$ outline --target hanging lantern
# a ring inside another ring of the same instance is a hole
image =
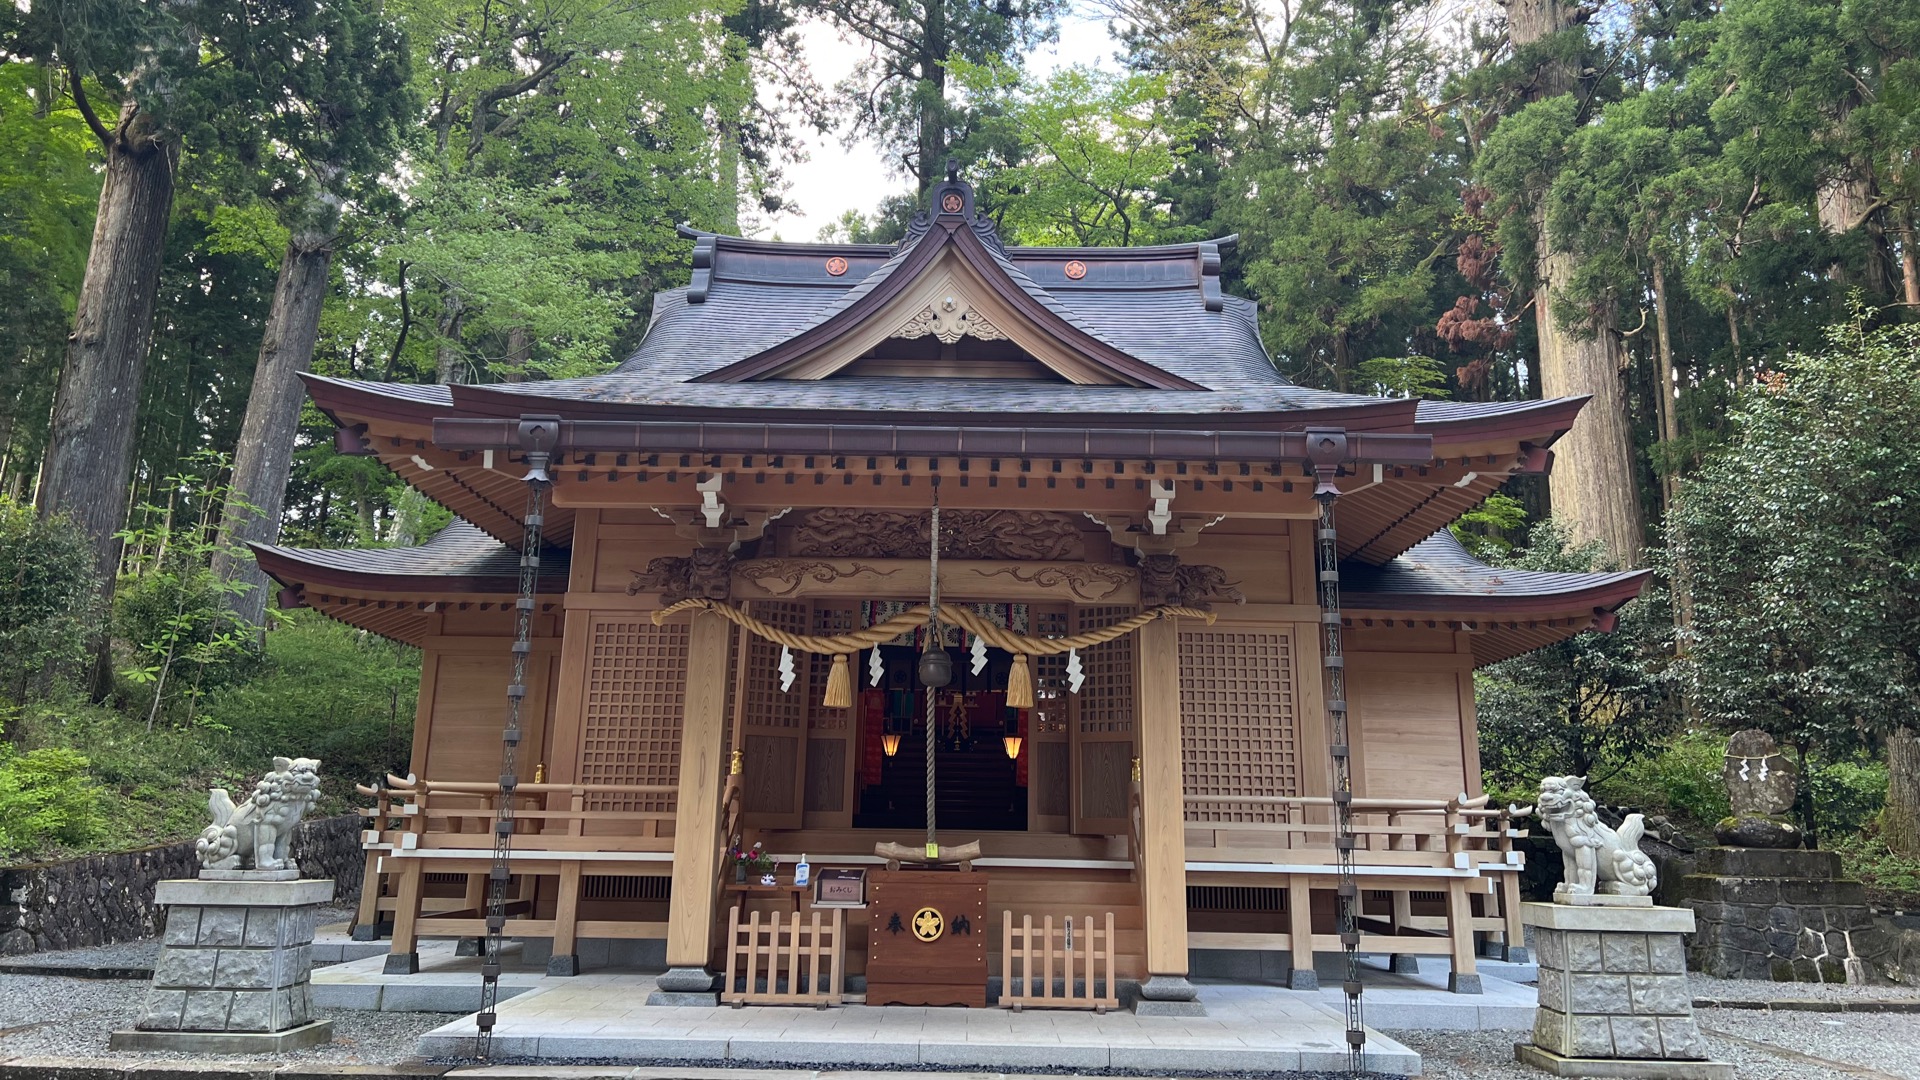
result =
[[[886,732],[881,737],[883,751],[885,756],[889,758],[893,757],[897,754],[901,740],[901,735],[896,732]]]
[[[936,627],[935,632],[929,634],[929,645],[919,658],[917,667],[918,681],[925,687],[935,689],[946,687],[952,680],[953,670],[951,657],[940,643]]]
[[[1018,758],[1024,741],[1020,735],[1005,735],[1002,740],[1004,749],[1009,760],[1014,760]]]

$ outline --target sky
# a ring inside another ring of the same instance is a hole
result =
[[[866,140],[848,146],[839,134],[820,135],[803,131],[807,160],[784,162],[783,172],[789,183],[788,196],[795,209],[773,216],[756,235],[798,242],[815,240],[821,230],[849,209],[872,214],[883,197],[906,189],[906,177],[890,171],[877,146]],[[1103,20],[1075,9],[1062,20],[1058,41],[1041,47],[1027,57],[1029,71],[1041,77],[1064,65],[1109,65],[1116,47]],[[866,45],[842,41],[831,27],[816,21],[801,27],[803,48],[818,84],[830,87],[848,75],[864,53]]]

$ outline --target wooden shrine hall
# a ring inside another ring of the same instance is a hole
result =
[[[577,973],[585,955],[663,960],[660,1000],[830,1001],[863,984],[870,1000],[1111,1006],[1123,997],[1187,1004],[1191,976],[1224,949],[1290,953],[1293,986],[1312,987],[1316,953],[1448,957],[1456,992],[1476,991],[1475,956],[1519,945],[1517,824],[1480,794],[1473,669],[1591,629],[1607,629],[1645,575],[1494,571],[1470,557],[1446,528],[1516,474],[1544,471],[1584,399],[1469,404],[1374,398],[1292,386],[1263,352],[1253,303],[1221,292],[1222,241],[1117,249],[1005,247],[964,182],[949,178],[898,246],[785,244],[691,232],[692,283],[657,295],[639,352],[607,375],[503,385],[422,386],[307,378],[344,451],[372,456],[458,519],[421,547],[377,550],[255,549],[286,606],[302,606],[424,650],[409,776],[368,781],[368,881],[356,931],[392,933],[389,972],[414,970],[420,938],[520,938],[549,950],[551,974]],[[941,948],[948,989],[896,987],[915,941]],[[738,871],[755,844],[776,862],[771,886]],[[803,856],[816,883],[792,882]]]

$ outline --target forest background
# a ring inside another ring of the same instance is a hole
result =
[[[332,799],[406,760],[418,659],[408,649],[272,605],[243,543],[365,547],[422,543],[446,516],[365,458],[341,455],[297,385],[299,372],[415,383],[537,380],[605,370],[636,346],[655,291],[683,283],[688,250],[675,225],[760,236],[790,207],[784,171],[819,133],[880,147],[899,193],[838,217],[818,239],[890,243],[951,161],[1014,244],[1142,245],[1239,234],[1223,272],[1229,290],[1255,299],[1275,365],[1295,382],[1356,392],[1485,401],[1590,394],[1548,483],[1518,480],[1455,528],[1487,560],[1529,567],[1654,566],[1660,583],[1609,635],[1592,634],[1484,672],[1479,702],[1490,790],[1517,796],[1542,772],[1590,772],[1604,797],[1660,812],[1701,835],[1719,814],[1720,741],[1737,726],[1771,730],[1810,776],[1798,819],[1890,897],[1920,895],[1920,481],[1911,448],[1919,443],[1920,10],[1901,0],[1398,1],[1382,0],[855,0],[29,0],[0,10],[0,753],[0,859],[125,846],[191,833],[208,783],[236,784],[291,740],[326,760]],[[1113,62],[1035,73],[1027,61],[1071,16],[1104,20]],[[824,25],[861,58],[841,81],[810,71],[801,31]]]

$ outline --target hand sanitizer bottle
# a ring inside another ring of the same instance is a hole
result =
[[[798,887],[807,887],[810,883],[810,865],[807,860],[807,856],[803,853],[795,869],[794,885]]]

